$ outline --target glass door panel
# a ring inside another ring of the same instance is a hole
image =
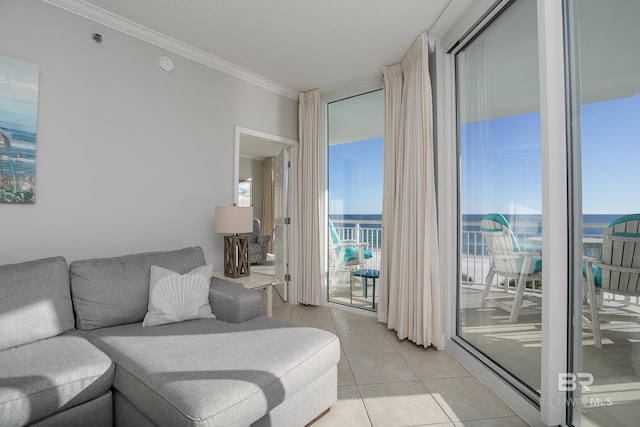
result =
[[[541,143],[540,130],[536,2],[519,0],[512,3],[493,21],[455,55],[459,165],[459,267],[457,336],[513,377],[533,395],[538,394],[541,386],[541,348],[542,344],[541,317],[543,284],[541,280],[542,273],[541,246],[542,201],[541,192]]]
[[[329,103],[327,109],[328,159],[328,276],[328,301],[335,303],[376,311],[378,290],[375,285],[378,278],[382,237],[383,142],[384,126],[384,97],[382,89]]]
[[[288,293],[286,275],[288,272],[288,242],[286,218],[288,217],[288,194],[289,148],[283,148],[275,159],[274,166],[274,224],[275,228],[274,233],[275,271],[275,288],[280,295],[283,301],[288,301]]]
[[[580,148],[574,162],[581,162],[581,176],[577,179],[575,191],[582,195],[582,210],[577,212],[577,223],[582,223],[582,228],[573,231],[583,242],[582,250],[587,257],[576,277],[584,276],[582,282],[574,285],[574,297],[577,328],[575,333],[573,381],[568,383],[574,394],[571,424],[585,426],[636,426],[640,417],[640,285],[637,280],[640,269],[640,259],[634,249],[640,238],[640,201],[638,189],[640,170],[637,165],[640,154],[640,119],[640,57],[637,53],[637,45],[640,35],[637,19],[640,15],[640,2],[633,0],[615,0],[604,2],[597,0],[570,0],[568,4],[572,80],[570,84],[575,95],[572,103],[573,143]],[[600,263],[599,269],[589,262]],[[611,272],[616,266],[624,269]]]

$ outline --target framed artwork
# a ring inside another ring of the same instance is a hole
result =
[[[252,206],[252,183],[251,178],[239,181],[238,190],[238,206]]]
[[[38,101],[39,67],[29,63],[0,55],[0,203],[35,203],[36,175],[36,142]]]

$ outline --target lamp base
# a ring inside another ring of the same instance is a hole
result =
[[[235,278],[242,277],[250,275],[249,252],[249,247],[250,235],[228,235],[224,237],[224,274],[226,277]]]

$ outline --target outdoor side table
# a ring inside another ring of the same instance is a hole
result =
[[[379,270],[367,269],[357,270],[352,272],[350,278],[350,292],[351,304],[353,304],[353,295],[352,291],[353,285],[353,277],[360,277],[364,279],[363,287],[364,297],[367,298],[368,296],[368,279],[372,279],[372,309],[375,309],[375,295],[376,279],[378,279],[380,274]]]

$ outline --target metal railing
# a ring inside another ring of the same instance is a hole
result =
[[[460,253],[461,281],[463,285],[480,285],[484,286],[485,280],[489,272],[490,262],[490,256],[487,251],[487,245],[484,238],[479,230],[480,222],[465,221],[462,228]],[[530,238],[542,236],[539,232],[522,232],[514,231],[514,235],[520,246],[523,251],[541,251],[540,246],[530,243]],[[602,237],[602,232],[598,234],[597,230],[603,230],[608,227],[609,223],[585,223],[582,228],[585,230],[584,237]],[[640,306],[640,297],[625,297],[620,295],[616,295],[605,292],[603,297],[608,300],[623,301],[626,303]],[[536,224],[520,224],[521,228],[527,229],[536,228],[531,226]],[[586,255],[593,256],[592,249],[587,249]],[[495,277],[493,282],[496,283],[502,278]]]
[[[489,271],[490,257],[487,251],[487,245],[480,231],[480,222],[465,221],[462,228],[461,243],[461,282],[466,285],[483,285]],[[367,248],[372,252],[373,257],[366,261],[366,268],[380,270],[380,256],[382,249],[382,222],[377,220],[331,219],[341,240],[350,240],[367,243]],[[514,231],[515,238],[523,251],[541,251],[540,247],[531,243],[530,238],[542,236],[539,231],[540,225],[534,222],[517,224],[519,229],[537,231]],[[582,225],[585,232],[584,237],[601,237],[601,231],[598,235],[598,230],[603,230],[609,225],[606,223],[586,223]],[[627,303],[640,306],[640,297],[630,297],[625,300]],[[605,299],[618,300],[624,300],[624,297],[605,293]]]
[[[480,221],[465,221],[463,224],[460,244],[461,262],[461,279],[463,283],[470,284],[483,285],[486,278],[489,272],[490,262],[490,256],[487,249],[487,244],[483,236],[480,231]],[[527,230],[537,230],[522,232],[514,231],[514,235],[522,250],[527,251],[539,251],[540,248],[530,243],[529,239],[533,237],[539,237],[539,223],[520,223],[519,228]],[[493,279],[497,281],[501,279],[497,277]]]
[[[338,219],[332,219],[336,230],[341,241],[350,240],[361,243],[367,243],[367,249],[371,251],[373,255],[370,259],[366,260],[366,264],[365,268],[379,270],[380,268],[380,257],[382,242],[382,223],[378,220],[360,220]]]

